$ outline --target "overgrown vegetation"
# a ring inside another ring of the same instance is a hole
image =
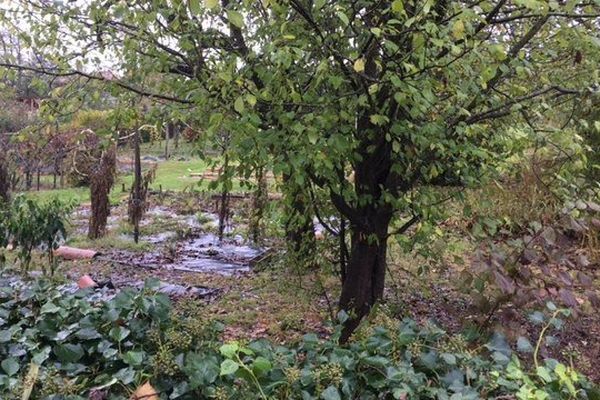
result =
[[[327,341],[309,333],[294,347],[279,346],[265,341],[247,343],[233,342],[222,344],[218,341],[219,324],[209,319],[202,321],[181,311],[175,314],[167,297],[153,292],[158,282],[147,281],[143,291],[123,290],[109,301],[96,301],[89,290],[69,293],[38,280],[31,287],[18,282],[0,289],[0,353],[1,357],[0,392],[5,399],[20,399],[25,392],[32,399],[81,399],[99,397],[110,391],[111,399],[126,399],[135,388],[148,380],[160,398],[183,399],[211,398],[278,399],[338,399],[342,398],[453,399],[500,398],[507,395],[520,399],[592,399],[595,394],[586,380],[569,367],[555,361],[537,362],[538,346],[532,347],[536,369],[530,373],[501,336],[496,336],[482,348],[476,348],[460,335],[449,336],[433,325],[421,327],[408,320],[400,322],[381,316],[370,325],[365,324],[355,339],[345,348],[337,344],[339,332]],[[552,318],[546,323],[558,326],[560,311],[553,308]],[[521,347],[528,350],[530,345],[523,341]],[[535,316],[544,324],[541,314]]]

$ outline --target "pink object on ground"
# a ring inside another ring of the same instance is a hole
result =
[[[89,275],[85,275],[81,277],[77,283],[79,288],[82,289],[93,287],[97,286],[97,284]]]
[[[68,260],[83,259],[90,259],[94,257],[100,253],[94,250],[85,249],[81,249],[65,246],[61,246],[54,251],[55,256],[58,256]]]

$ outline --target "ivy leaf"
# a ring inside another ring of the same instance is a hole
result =
[[[138,366],[142,364],[144,353],[143,351],[137,352],[132,351],[129,351],[123,356],[123,360],[128,364],[134,366]]]
[[[329,385],[321,394],[321,399],[326,400],[341,400],[341,397],[337,388],[333,386]]]
[[[218,377],[220,372],[219,365],[214,357],[204,357],[192,352],[186,357],[185,370],[190,382],[190,386],[192,390],[198,387],[213,384]]]
[[[112,328],[109,332],[109,336],[118,342],[120,342],[126,338],[130,333],[130,330],[126,328],[120,326],[118,327]]]
[[[517,341],[517,347],[518,351],[526,353],[529,353],[533,351],[533,347],[528,339],[524,337],[519,337]]]
[[[354,63],[354,70],[359,73],[363,72],[365,69],[365,62],[364,58],[358,58]]]
[[[68,363],[73,363],[78,361],[82,358],[84,354],[84,350],[82,346],[78,344],[63,344],[54,347],[54,352],[57,357],[61,362]]]
[[[242,14],[234,10],[227,10],[227,14],[229,22],[235,26],[239,28],[243,28],[244,26],[244,22]]]
[[[10,357],[1,362],[2,369],[6,372],[8,376],[11,376],[16,374],[20,368],[19,363],[16,358]]]
[[[230,359],[229,359],[222,361],[220,368],[220,374],[221,376],[234,374],[239,368],[239,365],[234,361]]]

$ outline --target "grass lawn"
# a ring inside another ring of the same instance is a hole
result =
[[[205,171],[208,167],[207,162],[197,158],[181,161],[173,159],[158,162],[158,167],[155,179],[149,189],[158,191],[161,187],[163,191],[180,191],[193,189],[200,190],[208,190],[209,181],[205,180],[201,181],[200,177],[193,177],[189,174],[193,172],[198,173]],[[27,195],[42,201],[57,197],[64,201],[72,201],[79,204],[89,202],[90,198],[89,188],[85,187],[71,187],[71,188],[36,190],[28,191]],[[126,175],[119,175],[111,192],[111,201],[114,205],[127,197],[130,188],[133,181],[133,175],[129,173]],[[233,191],[240,191],[239,181],[235,181],[233,185]],[[48,181],[48,177],[42,177],[42,181]],[[144,164],[144,169],[146,169],[148,164]],[[125,185],[125,192],[123,192],[123,185]]]

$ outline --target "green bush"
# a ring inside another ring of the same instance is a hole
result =
[[[65,226],[67,216],[73,206],[55,199],[45,202],[39,202],[19,195],[8,205],[4,205],[0,211],[0,248],[6,247],[10,242],[18,251],[17,253],[23,272],[28,271],[32,258],[32,253],[34,249],[39,247],[43,248],[47,256],[51,274],[54,274],[55,266],[54,251],[59,245],[59,241],[67,236]]]
[[[409,320],[395,326],[373,328],[347,346],[339,346],[334,339],[322,340],[312,334],[306,335],[301,343],[292,347],[281,346],[263,340],[250,343],[217,343],[215,324],[173,312],[167,297],[153,292],[158,282],[148,281],[142,291],[124,290],[108,301],[93,301],[95,294],[85,291],[68,294],[40,281],[31,285],[0,283],[0,376],[0,398],[9,400],[21,398],[22,394],[31,390],[30,399],[84,399],[104,393],[114,400],[128,398],[130,391],[149,380],[163,399],[393,399],[470,399],[507,398],[524,400],[555,399],[594,399],[593,394],[584,378],[567,366],[551,360],[539,364],[534,371],[527,370],[501,336],[496,336],[480,351],[469,346],[462,337],[448,335],[432,325],[421,328]]]

